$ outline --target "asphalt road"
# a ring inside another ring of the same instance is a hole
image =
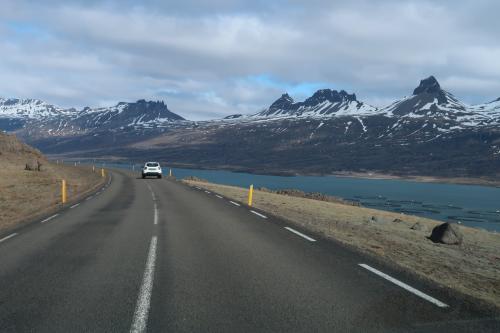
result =
[[[490,311],[449,292],[423,282],[306,231],[219,196],[169,180],[140,179],[135,175],[121,171],[113,171],[111,186],[75,206],[12,234],[0,236],[0,332],[259,332],[406,332],[411,331],[500,332],[500,322]]]

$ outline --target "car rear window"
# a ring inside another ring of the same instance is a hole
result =
[[[160,165],[157,163],[146,163],[146,166],[149,167],[157,167]]]

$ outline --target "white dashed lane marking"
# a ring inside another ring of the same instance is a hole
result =
[[[260,213],[253,210],[250,210],[250,212],[262,218],[267,219],[267,216],[264,215]]]
[[[53,215],[41,221],[41,223],[45,223],[53,219],[59,215],[60,214],[57,214]]]
[[[156,203],[155,201],[154,208],[154,224],[157,225],[158,223],[158,208]]]
[[[153,287],[156,259],[157,237],[153,235],[150,245],[146,264],[142,282],[131,327],[130,332],[136,333],[142,332],[146,332],[152,292]]]
[[[241,205],[233,201],[228,201],[232,204],[238,206],[239,206]]]
[[[74,205],[69,208],[72,209],[79,206],[81,204],[79,203],[75,204]]]
[[[448,306],[448,305],[422,292],[396,279],[370,266],[365,264],[360,264],[358,265],[377,275],[410,292],[436,305],[443,308]]]
[[[289,227],[286,227],[284,228],[291,232],[311,242],[316,242],[316,240],[298,231],[294,229]]]
[[[14,233],[12,234],[11,234],[1,239],[0,238],[0,242],[6,241],[7,240],[11,238],[16,236],[17,234],[18,233]]]

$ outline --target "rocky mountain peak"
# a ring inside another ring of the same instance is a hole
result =
[[[433,94],[441,92],[441,88],[440,85],[434,76],[431,76],[427,78],[420,81],[420,83],[418,87],[414,89],[413,95],[418,95],[424,93],[428,93]]]
[[[342,90],[339,92],[336,90],[326,89],[322,89],[315,92],[312,96],[305,100],[304,104],[309,106],[312,105],[316,105],[321,103],[325,101],[330,101],[328,102],[336,103],[346,101],[356,101],[356,97],[355,94],[348,94],[346,91]]]
[[[293,104],[294,102],[293,98],[286,93],[283,93],[281,97],[276,100],[270,107],[270,109],[283,109]]]

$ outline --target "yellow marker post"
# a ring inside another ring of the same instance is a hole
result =
[[[172,177],[172,170],[170,167],[169,172],[169,176]]]
[[[105,177],[105,173],[104,168],[101,168],[101,175],[103,179]]]
[[[252,206],[253,194],[253,184],[251,184],[249,189],[248,196],[248,206]]]
[[[62,182],[61,193],[61,198],[62,204],[65,204],[67,200],[66,183],[66,182],[63,178]]]
[[[95,166],[93,164],[92,169],[93,174],[95,171]]]

